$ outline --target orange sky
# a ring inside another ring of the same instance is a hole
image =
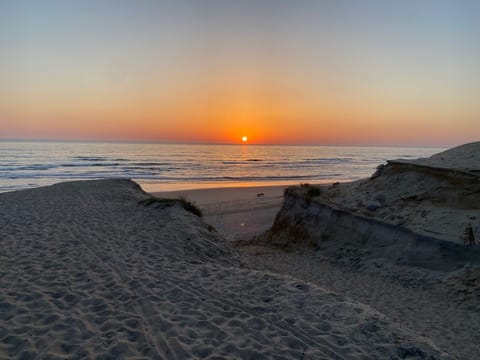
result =
[[[480,29],[469,7],[429,1],[415,9],[373,1],[369,6],[320,4],[308,0],[295,3],[267,1],[237,4],[211,0],[184,3],[160,2],[155,4],[94,2],[60,4],[49,1],[17,4],[13,1],[2,2],[0,10],[0,45],[7,50],[0,60],[0,138],[115,140],[224,143],[239,143],[245,134],[251,143],[318,144],[447,145],[476,140],[480,131],[478,100],[480,96],[480,46],[475,39]]]

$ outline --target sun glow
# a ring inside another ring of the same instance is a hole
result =
[[[243,136],[241,140],[242,140],[243,143],[246,143],[248,141],[248,137],[247,136]]]

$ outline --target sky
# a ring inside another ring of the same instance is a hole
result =
[[[477,140],[480,136],[480,1],[472,0],[256,0],[88,1],[0,0],[0,139],[117,140],[210,143],[239,143],[245,135],[250,143],[267,144],[422,145],[447,146]]]

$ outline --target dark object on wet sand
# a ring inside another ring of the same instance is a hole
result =
[[[468,246],[472,246],[475,245],[475,240],[473,230],[471,223],[469,223],[466,228],[464,232],[464,245]]]
[[[264,196],[264,193],[258,193],[257,196],[258,197]]]

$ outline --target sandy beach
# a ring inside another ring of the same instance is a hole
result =
[[[283,193],[287,185],[280,186],[267,186],[235,187],[202,189],[151,193],[155,196],[169,198],[185,198],[195,203],[202,209],[205,221],[215,227],[222,236],[229,241],[236,240],[240,241],[249,239],[268,230],[273,223],[274,218],[281,206],[283,201]]]
[[[274,247],[255,244],[236,247],[245,263],[253,269],[291,276],[308,283],[317,285],[343,295],[352,301],[368,305],[385,315],[395,323],[426,338],[443,350],[460,359],[472,359],[480,354],[480,347],[476,340],[480,334],[480,313],[478,298],[458,298],[458,293],[468,293],[472,290],[460,287],[461,276],[452,275],[452,281],[444,288],[435,288],[431,284],[415,282],[412,278],[402,280],[402,275],[393,273],[388,276],[379,272],[365,273],[339,263],[334,263],[329,257],[309,248],[298,248],[287,251]],[[279,187],[237,188],[182,191],[170,193],[156,193],[157,196],[177,197],[181,196],[196,202],[205,211],[205,221],[215,226],[224,237],[229,240],[249,239],[251,235],[258,235],[270,228],[283,200],[283,191],[287,186]],[[265,193],[265,200],[270,206],[266,208],[261,199],[257,198],[257,193]],[[248,228],[248,224],[253,224],[253,229]],[[459,211],[461,216],[466,211]],[[477,279],[475,274],[472,279]],[[247,224],[244,228],[241,224]]]
[[[266,262],[255,270],[253,264],[245,261],[246,257],[199,217],[184,210],[178,201],[154,202],[134,183],[123,179],[64,183],[43,188],[0,194],[1,239],[0,284],[0,358],[31,359],[97,358],[174,359],[198,358],[217,359],[221,358],[333,359],[424,358],[451,359],[457,356],[439,348],[431,339],[395,322],[369,305],[362,304],[331,290],[281,272],[265,271]],[[270,196],[276,198],[279,188]]]
[[[472,143],[424,159],[392,161],[379,177],[350,183],[320,186],[318,196],[306,201],[295,199],[283,199],[285,187],[212,189],[155,194],[159,196],[181,196],[196,202],[205,211],[205,221],[216,227],[221,235],[228,240],[239,240],[236,248],[249,268],[289,276],[328,289],[359,303],[365,304],[384,314],[395,323],[428,339],[442,350],[461,359],[472,359],[480,356],[480,347],[476,340],[480,335],[480,309],[478,283],[480,276],[480,253],[477,247],[464,247],[462,235],[467,224],[472,223],[473,235],[478,239],[480,230],[476,221],[480,216],[479,209],[475,200],[478,193],[477,171],[480,167],[478,155],[478,143]],[[287,245],[295,240],[282,230],[273,232],[269,230],[286,221],[296,226],[300,218],[302,239],[317,238],[315,247]],[[355,233],[363,234],[360,248],[354,246]],[[251,240],[253,235],[261,238],[266,231],[267,243]],[[328,236],[336,245],[325,242],[325,231],[331,228]],[[404,168],[403,163],[420,167]],[[321,202],[317,211],[312,202]],[[373,238],[366,243],[365,234]],[[322,209],[330,209],[325,216]],[[411,236],[417,236],[419,240],[411,240]],[[275,219],[277,212],[282,217]],[[378,234],[378,241],[372,234]],[[271,246],[272,240],[278,246]]]
[[[0,328],[0,360],[475,360],[480,360],[480,5],[480,0],[428,1],[343,0],[257,1],[188,0],[176,1],[72,1],[0,0]]]

